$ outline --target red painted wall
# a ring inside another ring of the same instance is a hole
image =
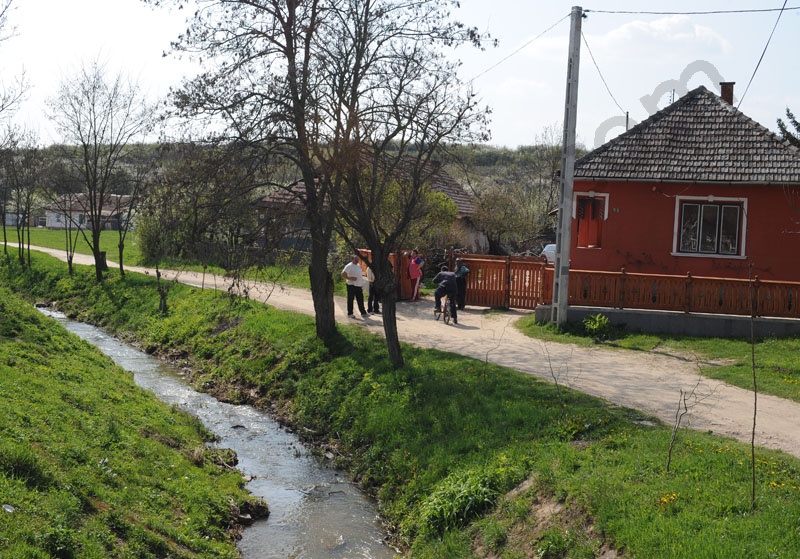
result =
[[[596,182],[575,180],[574,191],[577,196],[608,192],[608,216],[602,225],[602,246],[598,248],[578,248],[577,221],[572,219],[571,269],[580,270],[618,271],[623,267],[630,273],[681,275],[691,272],[695,276],[725,277],[747,279],[751,263],[754,275],[764,280],[800,281],[800,188],[763,185],[748,186],[627,182]],[[673,255],[673,237],[675,226],[676,196],[710,196],[721,198],[747,198],[744,258],[738,257]]]

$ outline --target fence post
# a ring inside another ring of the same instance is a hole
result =
[[[687,272],[687,278],[685,284],[685,312],[690,314],[691,310],[692,282],[692,277],[691,272]]]
[[[753,282],[753,287],[754,293],[751,302],[751,312],[753,317],[760,316],[759,311],[760,306],[759,293],[760,280],[758,275],[756,275]]]
[[[626,270],[624,266],[621,269],[620,288],[618,298],[618,309],[624,309],[626,290]]]
[[[506,284],[504,300],[504,308],[510,308],[510,302],[511,280],[511,256],[506,256]]]

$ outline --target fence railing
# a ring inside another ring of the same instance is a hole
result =
[[[619,272],[605,272],[569,270],[568,304],[576,306],[590,306],[625,309],[661,310],[694,313],[712,313],[750,316],[753,312],[757,316],[800,318],[800,283],[794,282],[730,279],[721,278],[627,273],[624,269]],[[459,256],[472,271],[467,277],[466,304],[475,306],[532,309],[541,304],[552,303],[553,269],[536,257],[502,257],[470,254]]]

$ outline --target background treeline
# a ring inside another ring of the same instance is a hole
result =
[[[288,188],[298,180],[287,167],[242,144],[218,145],[190,143],[127,145],[105,188],[106,207],[120,196],[126,197],[125,208],[119,208],[120,254],[113,255],[123,261],[126,234],[133,233],[146,263],[182,261],[232,269],[274,258],[275,251],[306,248],[303,214]],[[475,201],[474,225],[489,237],[491,253],[504,254],[538,250],[554,238],[553,211],[557,206],[561,155],[556,130],[551,130],[537,144],[513,149],[478,144],[450,146],[440,154],[444,170],[462,184]],[[82,157],[81,150],[65,146],[35,147],[21,138],[0,152],[0,211],[3,215],[3,240],[19,243],[19,261],[24,264],[30,257],[24,249],[30,228],[43,226],[46,211],[64,213],[65,247],[70,253],[79,235],[91,236],[91,224],[68,213],[66,199],[91,194],[75,171]],[[406,243],[430,251],[463,245],[457,230],[440,223],[411,230]],[[259,217],[258,201],[274,192],[284,192]],[[442,212],[452,221],[454,212]]]

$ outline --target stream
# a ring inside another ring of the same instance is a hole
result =
[[[398,556],[384,541],[385,533],[381,526],[374,502],[363,495],[350,481],[346,473],[327,468],[320,464],[294,435],[287,432],[268,416],[249,406],[226,404],[191,388],[174,367],[110,336],[93,326],[66,319],[62,314],[40,308],[44,313],[58,320],[69,331],[96,346],[119,365],[133,373],[136,384],[154,393],[160,399],[197,417],[219,439],[214,445],[235,450],[239,459],[238,468],[249,481],[246,487],[250,493],[264,499],[270,507],[270,516],[246,528],[238,545],[244,559],[382,559]]]

